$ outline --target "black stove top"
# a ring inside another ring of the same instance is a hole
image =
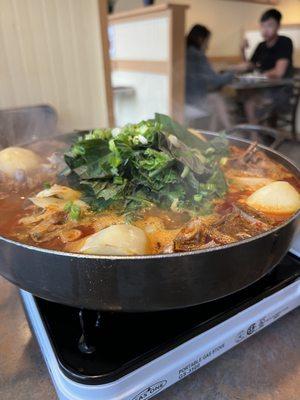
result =
[[[187,309],[163,312],[145,313],[126,313],[100,312],[85,310],[81,310],[35,298],[35,300],[60,366],[64,373],[75,381],[88,384],[98,384],[110,382],[115,380],[148,362],[193,337],[218,324],[246,308],[288,285],[300,276],[300,260],[289,253],[282,261],[270,274],[251,286],[237,293],[220,300]]]

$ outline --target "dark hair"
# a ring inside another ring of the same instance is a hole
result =
[[[198,49],[202,47],[203,42],[207,39],[208,39],[211,34],[211,32],[206,27],[202,25],[196,24],[191,29],[188,35],[187,34],[186,43],[187,47],[194,47]]]
[[[279,24],[280,24],[282,17],[282,15],[278,10],[274,9],[269,9],[263,13],[261,17],[260,22],[264,22],[269,19],[274,19]]]

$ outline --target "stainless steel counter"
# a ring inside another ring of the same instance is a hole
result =
[[[177,384],[156,396],[156,400],[300,400],[300,308],[249,339]],[[29,330],[18,295],[17,290],[10,284],[0,278],[0,400],[55,400],[56,396],[47,371],[38,347]]]

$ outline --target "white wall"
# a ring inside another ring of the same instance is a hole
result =
[[[112,24],[109,28],[109,33],[111,48],[111,59],[132,60],[155,61],[167,61],[169,53],[169,23],[167,17],[160,17],[158,18],[151,18],[127,22],[121,22],[117,24]]]
[[[114,108],[117,127],[129,123],[134,123],[143,119],[153,118],[155,113],[158,111],[162,113],[168,114],[168,95],[169,91],[168,84],[168,77],[165,75],[144,73],[140,72],[118,71],[112,72],[112,80],[113,86],[129,86],[133,88],[135,92],[131,95],[123,94],[115,94],[114,99]]]

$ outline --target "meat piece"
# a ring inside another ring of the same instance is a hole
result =
[[[192,220],[186,224],[180,231],[174,240],[174,251],[190,251],[208,247],[212,247],[213,244],[217,245],[222,244],[226,244],[231,243],[236,240],[225,233],[219,231],[212,226],[208,225],[209,221],[202,219],[204,218],[199,217]]]
[[[201,218],[196,218],[187,223],[179,232],[174,241],[174,251],[190,251],[220,245],[224,245],[255,236],[270,229],[271,226],[265,217],[261,221],[258,214],[249,214],[245,211],[233,205],[232,210],[214,222],[210,222]]]
[[[216,244],[223,245],[229,244],[234,242],[236,240],[225,231],[222,232],[221,230],[214,227],[209,227],[206,233],[207,233],[207,239],[214,241]]]
[[[38,214],[31,215],[21,218],[19,221],[20,224],[25,225],[34,225],[44,220],[45,218],[45,214],[47,213],[40,213]]]
[[[59,235],[58,234],[58,229],[61,229],[61,225],[66,221],[66,213],[61,211],[56,211],[58,212],[48,213],[47,218],[45,218],[39,223],[32,228],[30,232],[30,237],[36,242],[40,243],[48,241]]]
[[[236,155],[232,150],[233,156],[227,161],[227,166],[229,166],[236,169],[241,169],[245,167],[250,162],[252,158],[255,154],[257,150],[257,142],[253,142],[244,152],[240,153],[239,151]],[[235,149],[234,147],[233,150]]]
[[[243,203],[239,203],[238,205],[234,205],[233,208],[238,211],[245,217],[254,219],[256,222],[259,221],[265,224],[267,226],[263,227],[267,230],[271,228],[274,224],[275,226],[277,222],[265,215],[264,213],[254,209],[248,206],[247,204]]]
[[[206,243],[205,239],[206,239],[207,226],[200,217],[195,219],[193,219],[186,224],[184,226],[177,235],[174,240],[174,251],[189,251],[198,249],[202,247]]]
[[[59,235],[62,242],[65,243],[72,242],[77,240],[82,236],[82,232],[78,229],[70,229],[66,230],[63,230]]]
[[[257,151],[257,147],[258,143],[257,142],[253,142],[246,150],[243,154],[241,158],[241,159],[244,163],[248,163],[255,155]]]
[[[225,216],[219,221],[215,224],[214,228],[219,232],[229,236],[234,239],[234,241],[251,237],[257,235],[270,229],[269,225],[250,215],[242,211],[235,207],[233,212]]]
[[[272,161],[264,152],[259,150],[256,142],[250,145],[242,154],[238,153],[229,159],[226,165],[226,169],[238,170],[240,176],[253,176],[260,177],[269,178],[277,180],[283,180],[292,176],[292,174],[281,165]]]

